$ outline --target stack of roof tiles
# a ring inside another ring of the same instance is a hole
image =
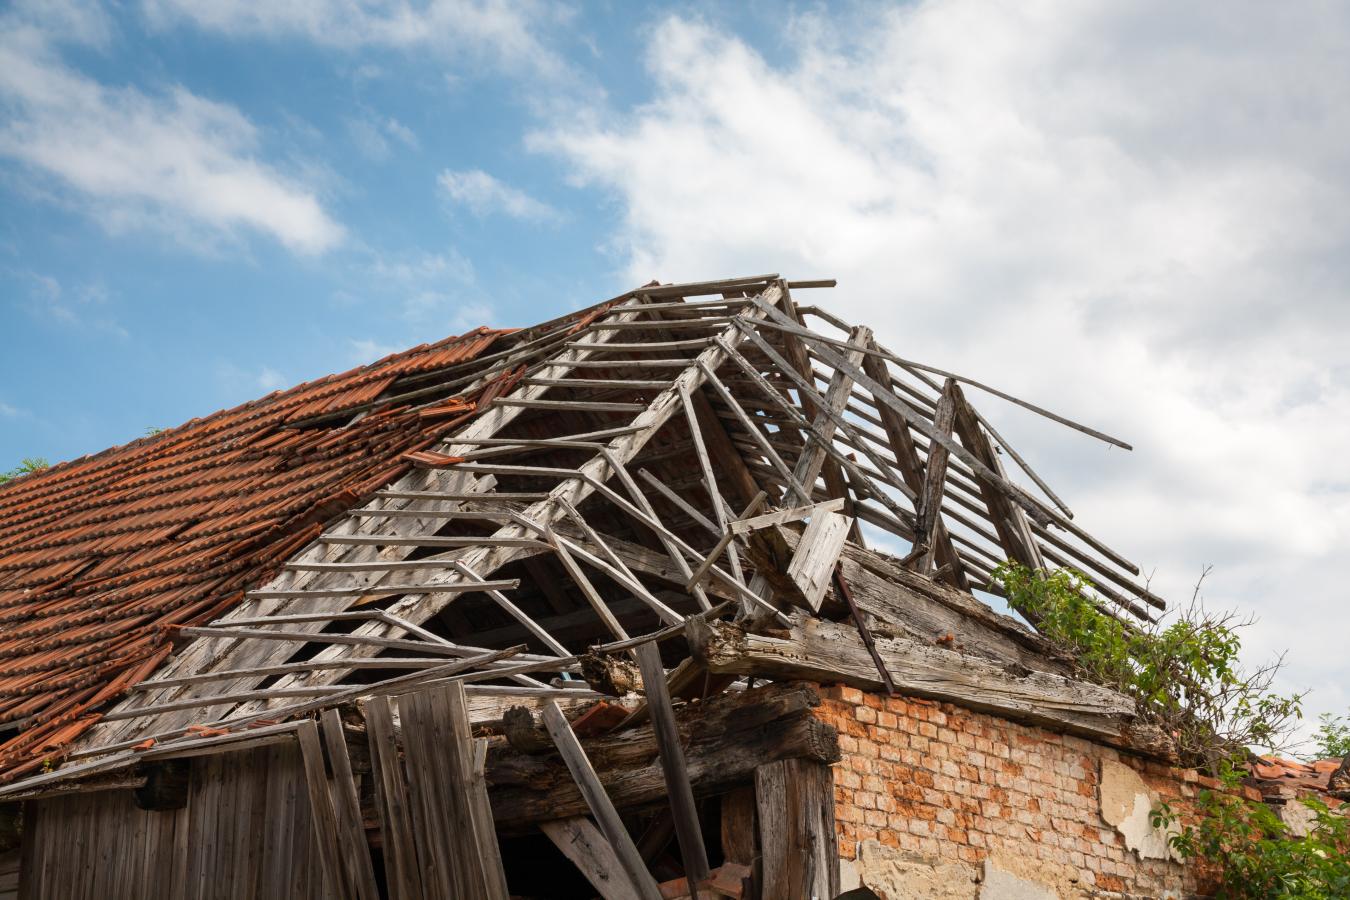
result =
[[[1331,779],[1345,763],[1340,759],[1328,759],[1305,762],[1266,756],[1259,758],[1253,768],[1252,777],[1256,786],[1267,799],[1287,799],[1306,795],[1310,792],[1323,793],[1338,789],[1341,785],[1331,785]]]
[[[0,744],[0,779],[9,780],[41,766],[44,758],[70,743],[98,719],[97,708],[149,674],[169,654],[168,627],[210,620],[239,601],[242,590],[263,582],[279,564],[318,535],[321,524],[397,477],[409,464],[402,455],[426,447],[470,416],[475,406],[509,387],[509,372],[481,388],[476,396],[439,405],[442,416],[391,404],[365,411],[402,377],[449,368],[481,356],[505,332],[483,329],[397,354],[373,364],[299,386],[96,455],[61,464],[0,487],[0,728],[10,733]],[[294,423],[359,408],[367,414],[323,419],[326,424],[295,427]]]

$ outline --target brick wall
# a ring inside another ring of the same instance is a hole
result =
[[[1107,805],[1148,808],[1160,797],[1182,807],[1205,779],[1194,773],[1140,760],[1089,741],[931,701],[868,694],[843,686],[824,687],[818,715],[839,730],[842,759],[834,768],[838,839],[846,877],[850,869],[875,890],[887,878],[911,887],[890,890],[890,896],[987,898],[1023,894],[992,892],[991,868],[1033,884],[1046,897],[1183,896],[1196,889],[1190,873],[1170,858],[1145,858],[1126,845],[1152,841],[1143,853],[1166,857],[1165,835],[1140,833],[1138,810],[1133,821],[1115,827],[1103,817]],[[933,894],[921,886],[930,869],[940,872]],[[970,882],[969,892],[950,886],[964,878]],[[1103,772],[1111,783],[1102,789]]]

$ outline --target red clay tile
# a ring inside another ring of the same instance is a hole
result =
[[[0,723],[25,720],[23,730],[0,744],[0,782],[31,773],[62,752],[99,718],[98,710],[154,670],[171,651],[170,628],[209,620],[237,604],[243,591],[266,581],[279,563],[314,539],[321,525],[410,469],[405,454],[421,452],[520,378],[521,371],[500,374],[475,397],[452,399],[420,411],[402,407],[375,408],[353,422],[343,418],[290,429],[287,423],[348,411],[376,401],[403,376],[462,366],[487,353],[503,331],[481,330],[390,356],[374,364],[307,383],[98,454],[64,463],[0,486]]]

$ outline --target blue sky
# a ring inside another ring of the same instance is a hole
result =
[[[568,103],[567,94],[636,103],[651,89],[641,63],[643,37],[657,14],[619,5],[584,16],[559,10],[546,73],[519,67],[546,65],[489,45],[480,52],[437,43],[385,46],[326,46],[288,28],[244,34],[195,22],[192,9],[87,6],[73,13],[90,33],[83,39],[59,17],[22,9],[9,13],[10,39],[21,28],[41,29],[43,75],[75,77],[83,88],[109,92],[109,131],[134,126],[126,93],[158,120],[161,145],[192,136],[216,142],[213,128],[238,146],[223,159],[173,158],[174,147],[157,147],[167,166],[208,170],[183,173],[182,191],[231,191],[208,180],[252,164],[287,197],[313,201],[315,213],[287,223],[259,204],[255,219],[185,209],[179,198],[119,196],[115,186],[86,187],[70,172],[12,153],[0,163],[0,298],[4,311],[5,351],[0,366],[0,462],[31,455],[63,460],[304,380],[479,324],[526,325],[623,289],[623,258],[607,241],[614,205],[600,189],[569,185],[563,162],[526,144],[543,119],[540,103]],[[175,93],[215,106],[222,123],[199,123],[174,101]],[[11,91],[7,113],[20,123],[45,116]],[[540,78],[558,83],[544,99],[531,90]],[[51,112],[60,116],[77,107],[72,100]],[[59,145],[80,137],[44,136]]]
[[[1206,601],[1258,615],[1246,644],[1257,659],[1289,648],[1286,687],[1315,689],[1311,711],[1349,709],[1343,553],[1350,540],[1350,116],[1350,5],[1326,0],[1274,4],[1153,0],[916,0],[908,3],[586,4],[557,0],[319,0],[288,4],[222,0],[127,0],[108,4],[19,0],[0,10],[0,469],[30,455],[62,460],[478,324],[528,325],[655,278],[684,281],[775,270],[795,278],[838,277],[840,288],[814,300],[875,329],[897,351],[977,377],[1131,441],[1134,453],[1115,452],[985,397],[981,409],[1073,505],[1081,523],[1140,562],[1161,595],[1184,599],[1207,564]]]

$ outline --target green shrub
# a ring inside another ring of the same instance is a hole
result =
[[[1152,813],[1154,828],[1178,827],[1169,840],[1177,855],[1196,863],[1214,879],[1218,900],[1339,900],[1350,897],[1350,818],[1312,797],[1298,801],[1313,813],[1307,836],[1294,836],[1278,815],[1264,803],[1245,799],[1240,792],[1242,771],[1226,761],[1219,768],[1220,788],[1200,790],[1193,819],[1183,824],[1174,808],[1164,803]]]
[[[1034,570],[1013,562],[1005,562],[992,573],[1012,607],[1027,616],[1041,634],[1063,649],[1086,679],[1120,690],[1135,699],[1140,717],[1160,727],[1174,740],[1183,761],[1215,772],[1220,761],[1253,745],[1276,750],[1287,742],[1292,725],[1299,719],[1302,695],[1282,696],[1269,690],[1279,662],[1248,672],[1239,665],[1240,629],[1250,624],[1230,614],[1211,614],[1196,599],[1169,624],[1141,627],[1108,613],[1090,591],[1086,577],[1070,569]]]
[[[1339,717],[1323,713],[1319,718],[1320,724],[1314,738],[1315,748],[1311,756],[1312,759],[1342,758],[1350,754],[1350,717]]]
[[[49,467],[48,460],[41,458],[25,458],[19,466],[5,473],[0,473],[0,484],[3,484],[27,474],[42,471]]]

